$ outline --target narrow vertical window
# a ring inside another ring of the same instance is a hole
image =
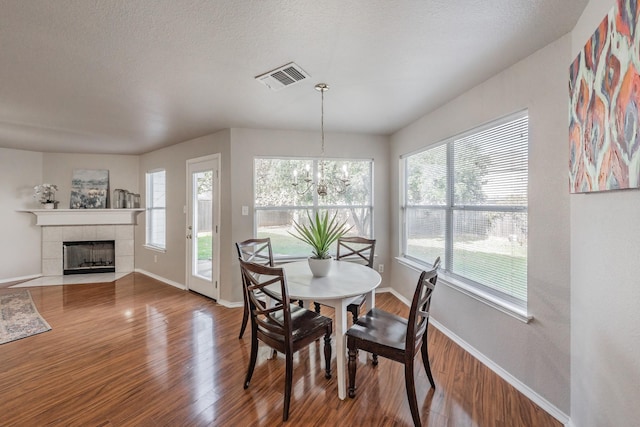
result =
[[[166,170],[158,170],[152,171],[146,173],[146,245],[153,248],[162,249],[166,248]]]

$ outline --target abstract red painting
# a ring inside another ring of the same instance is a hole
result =
[[[570,191],[576,193],[625,189],[640,187],[640,75],[640,41],[638,24],[639,18],[637,0],[617,0],[615,5],[601,23],[571,65],[569,71],[569,87]]]

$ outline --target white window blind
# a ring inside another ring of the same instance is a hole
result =
[[[166,174],[165,170],[146,172],[146,245],[155,248],[162,249],[166,249]]]
[[[404,157],[404,210],[403,256],[419,263],[431,264],[438,255],[442,258],[445,273],[485,293],[489,293],[513,304],[525,307],[527,298],[527,259],[528,115],[523,112],[449,139],[433,148]]]

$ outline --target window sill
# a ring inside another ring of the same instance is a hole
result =
[[[533,316],[528,314],[526,310],[498,298],[493,295],[483,292],[468,285],[454,278],[450,277],[440,272],[438,279],[445,285],[472,298],[527,324],[533,320]],[[396,261],[402,265],[419,272],[424,270],[425,266],[401,257],[395,257]]]
[[[166,249],[165,248],[161,248],[154,246],[144,244],[143,247],[150,250],[161,253],[166,253]]]

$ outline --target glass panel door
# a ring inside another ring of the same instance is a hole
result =
[[[214,299],[219,298],[218,279],[219,271],[218,267],[219,262],[218,221],[219,180],[218,178],[219,156],[216,155],[187,160],[187,227],[186,231],[187,245],[187,285],[189,289]]]

